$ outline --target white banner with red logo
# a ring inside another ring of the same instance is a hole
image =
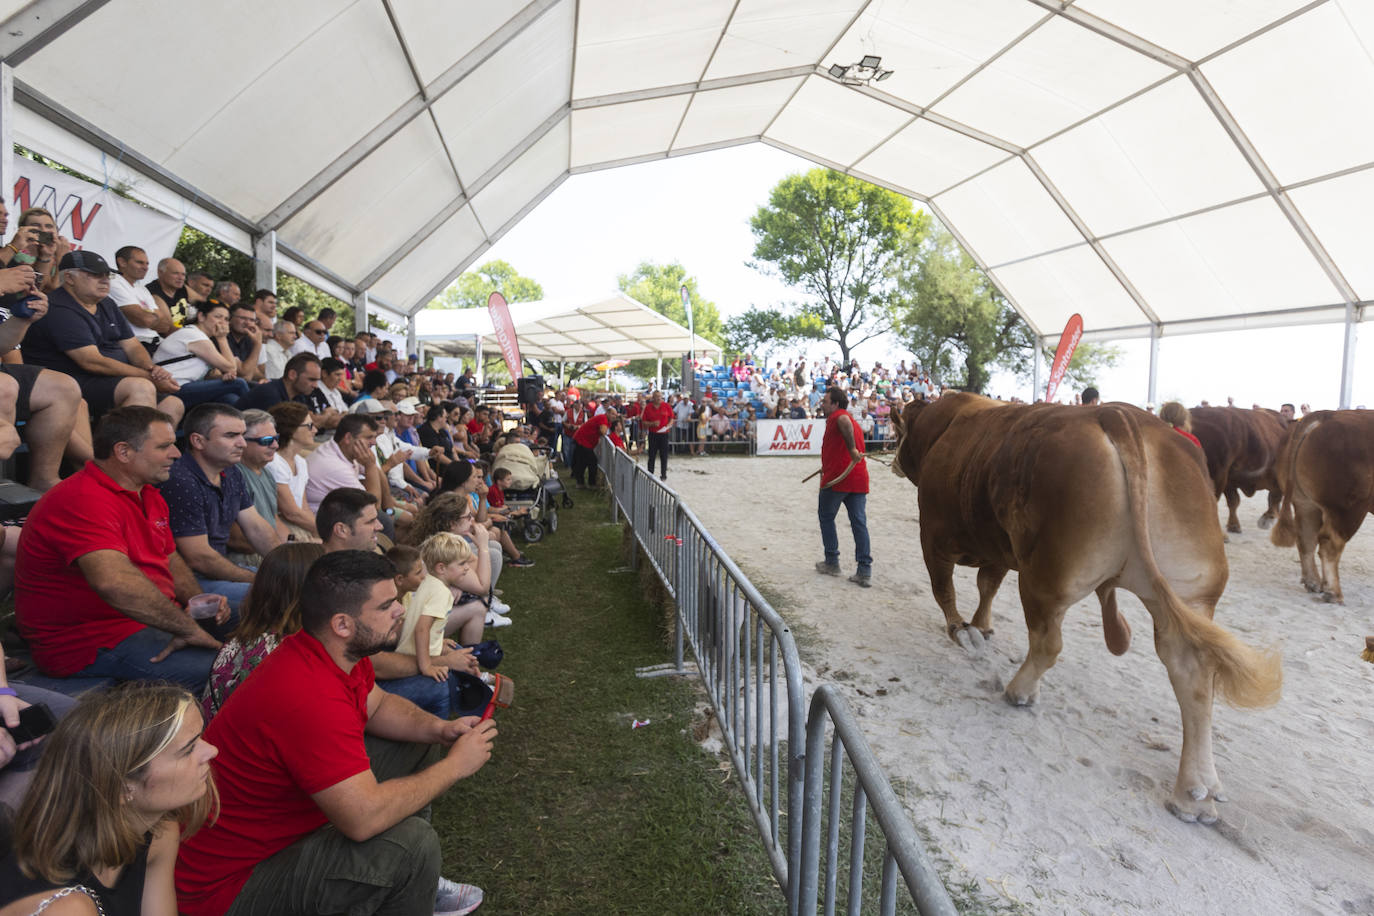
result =
[[[775,420],[762,418],[757,421],[757,455],[819,455],[826,421],[818,418],[796,420],[788,419]]]
[[[1047,403],[1053,403],[1056,391],[1066,372],[1075,350],[1083,334],[1083,322],[1080,314],[1075,313],[1070,317],[1061,336],[1051,367],[1047,390],[1045,399]]]
[[[172,256],[181,234],[182,224],[179,220],[121,197],[109,189],[52,169],[25,157],[14,155],[12,160],[17,177],[8,197],[9,222],[6,237],[12,236],[22,212],[31,207],[40,207],[52,213],[59,234],[70,240],[75,248],[99,253],[114,269],[116,250],[131,245],[144,249],[154,269],[159,260]],[[155,271],[149,270],[149,280]]]
[[[516,333],[506,300],[499,292],[492,292],[488,300],[488,307],[494,330],[512,380],[522,377],[522,364]]]

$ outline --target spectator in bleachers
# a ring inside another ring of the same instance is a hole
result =
[[[286,639],[239,688],[209,726],[205,737],[221,749],[216,771],[221,801],[219,820],[184,843],[176,871],[179,910],[189,916],[219,916],[227,911],[291,913],[339,912],[424,914],[459,910],[461,897],[480,899],[480,891],[439,878],[441,858],[437,835],[426,821],[414,815],[459,780],[477,771],[489,759],[495,722],[445,721],[376,686],[371,655],[396,646],[403,608],[396,599],[395,568],[385,558],[360,551],[340,551],[318,559],[308,573],[301,601],[302,631]],[[435,763],[433,744],[449,746],[448,754]]]
[[[258,328],[257,313],[250,303],[238,303],[230,307],[230,329],[226,339],[229,350],[237,362],[237,376],[250,383],[262,382],[266,377],[264,373],[266,357],[263,345],[264,335]],[[232,289],[238,290],[235,284]]]
[[[52,213],[41,207],[31,207],[21,212],[17,226],[33,230],[28,237],[32,243],[23,251],[33,259],[32,264],[36,274],[36,285],[41,292],[50,293],[59,287],[58,263],[73,247],[69,239],[59,234]]]
[[[396,405],[388,399],[380,402],[383,408],[381,412],[373,415],[380,425],[375,449],[392,495],[396,500],[406,503],[412,517],[418,504],[423,502],[424,494],[417,486],[422,486],[421,479],[410,470],[412,464],[427,457],[427,449],[403,442],[396,434],[399,416]]]
[[[145,251],[135,246],[124,246],[117,251],[115,257],[116,272],[110,276],[110,296],[129,322],[139,342],[153,355],[161,339],[176,330],[172,316],[165,303],[158,301],[143,282],[149,269],[149,260]]]
[[[332,491],[342,488],[365,489],[380,500],[380,471],[373,454],[378,424],[367,414],[348,414],[340,421],[332,439],[321,444],[307,458],[309,473],[305,494],[308,508],[317,513],[321,502]]]
[[[317,319],[326,328],[326,334],[332,333],[335,324],[337,320],[337,312],[332,308],[327,306],[318,312]]]
[[[320,543],[283,543],[264,557],[253,586],[241,604],[239,625],[229,635],[211,667],[208,683],[201,700],[201,707],[207,724],[216,715],[228,698],[254,668],[286,638],[300,630],[300,596],[309,567],[326,552]]]
[[[226,557],[232,524],[237,523],[256,554],[265,555],[280,542],[275,529],[253,508],[253,498],[240,474],[233,469],[243,455],[245,426],[241,412],[227,405],[211,403],[198,406],[187,415],[185,429],[188,451],[175,462],[160,489],[169,508],[171,530],[178,552],[195,574],[203,592],[224,595],[236,610],[254,578],[253,570],[236,565]]]
[[[194,309],[211,298],[214,286],[214,280],[208,273],[202,270],[196,270],[187,274],[185,285],[188,305],[187,320],[193,317]]]
[[[279,512],[276,481],[267,467],[275,458],[279,445],[275,421],[270,413],[254,409],[243,413],[242,418],[245,425],[244,444],[241,460],[235,467],[252,499],[255,511],[275,530],[279,542],[285,542],[290,534]],[[240,566],[257,566],[263,555],[257,554],[236,522],[231,528],[230,544],[231,560]]]
[[[221,303],[210,301],[198,308],[192,321],[163,339],[154,357],[156,365],[168,371],[178,386],[177,396],[188,410],[202,403],[215,402],[233,405],[249,393],[249,384],[237,376],[238,362],[228,346],[229,322],[229,309]]]
[[[216,794],[210,763],[217,750],[201,738],[202,718],[192,695],[173,685],[133,685],[87,696],[68,713],[48,737],[30,789],[16,819],[12,852],[0,862],[0,912],[24,914],[42,912],[55,916],[75,914],[176,913],[173,870],[182,836],[194,834],[216,809]]]
[[[379,449],[378,443],[387,427],[383,416],[389,403],[374,398],[364,402],[363,409],[358,415],[369,417],[373,422],[371,441],[367,447],[365,459],[360,459],[365,471],[364,487],[378,499],[379,508],[385,519],[388,536],[393,536],[396,528],[407,529],[415,517],[407,502],[396,497],[392,490],[389,476],[390,472],[403,463],[406,457],[397,450],[389,452],[385,458]]]
[[[288,536],[293,535],[299,540],[318,539],[314,514],[308,509],[305,494],[309,473],[304,453],[316,447],[315,436],[316,428],[308,409],[299,403],[288,401],[273,406],[268,412],[274,420],[278,435],[278,450],[267,467],[276,484],[278,513],[287,527]]]
[[[18,807],[25,794],[42,751],[43,738],[17,744],[10,731],[21,724],[20,711],[33,705],[44,704],[59,721],[75,704],[75,699],[54,691],[18,683],[12,685],[7,682],[4,651],[0,647],[0,822],[4,819],[3,805],[13,810]],[[3,858],[4,846],[0,841],[0,858]]]
[[[266,336],[274,332],[277,320],[277,298],[274,291],[263,288],[255,291],[253,304],[257,317],[259,330]]]
[[[316,389],[322,378],[321,362],[311,352],[295,355],[286,363],[282,378],[254,386],[246,397],[241,399],[238,406],[242,409],[269,409],[275,404],[290,401],[301,403],[314,413],[316,426],[321,430],[334,429],[338,424],[340,413],[324,406],[323,400],[315,396]]]
[[[420,451],[407,464],[405,479],[413,486],[425,492],[432,492],[438,485],[438,478],[429,462],[443,453],[442,446],[434,446],[426,450],[420,441],[417,424],[420,418],[421,406],[417,398],[405,398],[396,405],[396,418],[395,435],[402,442]]]
[[[328,332],[323,323],[316,319],[305,323],[301,330],[301,337],[293,347],[291,352],[293,356],[300,353],[312,353],[322,360],[331,356],[327,342]]]
[[[298,337],[297,325],[283,318],[275,321],[272,337],[263,344],[264,360],[263,372],[266,380],[270,381],[282,379],[286,365],[291,358],[291,351]]]
[[[188,318],[188,295],[186,287],[187,274],[184,265],[174,258],[164,258],[158,262],[156,277],[145,286],[160,304],[168,310],[174,327],[184,324]]]
[[[187,614],[184,603],[203,591],[173,542],[167,505],[155,485],[166,480],[178,453],[171,418],[151,408],[135,407],[109,411],[95,429],[94,460],[48,492],[29,515],[19,542],[15,602],[18,631],[28,642],[34,661],[45,674],[56,677],[109,677],[117,679],[168,679],[199,691],[220,642]],[[231,617],[227,602],[222,602],[216,623],[223,624]]]
[[[230,308],[231,312],[239,302],[241,298],[241,289],[233,280],[222,280],[215,283],[209,296]]]
[[[282,315],[283,318],[296,324],[298,328],[303,327],[305,321],[304,310],[299,306],[290,306]]]
[[[17,361],[20,356],[18,348],[32,325],[47,313],[48,299],[35,289],[32,269],[28,264],[0,270],[0,357],[6,360],[0,366],[8,390],[0,394],[0,411],[12,440],[7,449],[6,458],[20,442],[15,423],[25,423],[24,434],[30,449],[29,485],[35,490],[45,491],[58,484],[60,466],[64,452],[79,465],[91,457],[89,418],[76,380],[62,373]],[[9,313],[9,307],[21,302],[31,311],[26,318]],[[0,216],[0,232],[3,232],[3,220]]]
[[[120,406],[157,406],[177,423],[185,410],[174,394],[178,386],[167,369],[156,366],[136,338],[121,311],[108,296],[110,268],[103,258],[91,252],[77,251],[65,255],[60,263],[61,288],[50,294],[48,313],[30,327],[23,349],[24,362],[70,374],[76,379],[91,410],[97,413]]]
[[[321,380],[315,391],[313,398],[316,402],[324,405],[323,409],[333,409],[340,415],[348,411],[352,393],[347,384],[345,365],[339,360],[331,356],[321,360]]]
[[[448,417],[450,411],[455,406],[450,402],[442,402],[430,406],[425,416],[425,424],[418,429],[418,435],[421,445],[430,449],[435,468],[441,473],[455,458],[453,435],[449,430]],[[441,453],[435,456],[432,450],[436,447],[441,448]]]
[[[384,529],[377,510],[378,502],[376,497],[364,490],[345,487],[334,490],[322,500],[316,518],[316,524],[323,538],[325,552],[344,550],[376,552],[378,548],[378,535]]]

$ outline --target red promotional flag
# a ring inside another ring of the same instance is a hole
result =
[[[513,380],[522,377],[522,365],[515,328],[505,299],[499,292],[492,292],[488,300],[488,307],[494,330],[504,358]]]
[[[1045,401],[1052,402],[1058,387],[1061,382],[1083,333],[1083,322],[1080,314],[1075,313],[1069,318],[1061,337],[1051,367]]]

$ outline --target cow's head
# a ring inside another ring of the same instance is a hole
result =
[[[898,414],[892,419],[892,427],[896,435],[896,447],[890,470],[896,476],[905,477],[916,485],[919,472],[919,454],[908,454],[914,451],[909,446],[911,442],[911,426],[920,412],[927,408],[929,402],[922,400],[915,400],[903,406]]]

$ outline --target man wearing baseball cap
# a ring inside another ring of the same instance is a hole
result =
[[[111,267],[95,252],[76,250],[65,254],[59,264],[60,288],[50,293],[48,314],[31,327],[23,345],[25,362],[75,377],[91,410],[97,414],[117,406],[156,406],[179,424],[185,408],[175,394],[179,387],[167,369],[155,365],[114,300],[109,297]]]
[[[394,432],[397,439],[417,450],[423,451],[416,428],[417,417],[423,409],[418,398],[408,397],[397,402]],[[439,480],[429,461],[417,455],[414,460],[409,460],[405,463],[403,475],[407,483],[428,494],[438,487]],[[443,453],[443,446],[435,446],[429,450],[431,455]]]

